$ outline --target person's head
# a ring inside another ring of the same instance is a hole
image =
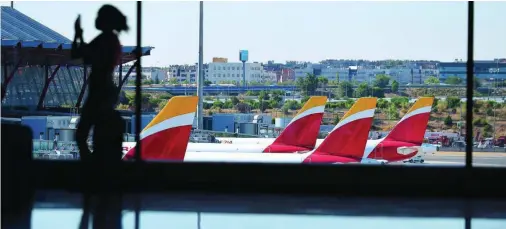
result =
[[[118,32],[124,31],[128,31],[127,19],[117,8],[111,5],[106,4],[99,9],[95,23],[96,28],[104,32],[114,31]]]

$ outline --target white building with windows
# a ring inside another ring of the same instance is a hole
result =
[[[243,78],[243,64],[240,62],[235,63],[219,62],[213,62],[208,64],[208,67],[205,76],[206,80],[213,82],[211,83],[230,82],[234,82],[241,83]],[[246,81],[249,82],[255,81],[261,83],[263,75],[263,68],[261,64],[255,62],[253,63],[246,63]]]
[[[185,81],[191,84],[196,83],[197,78],[198,74],[198,65],[173,65],[169,67],[168,75],[168,79],[169,83],[172,79],[176,79],[178,83],[182,83]]]
[[[395,80],[402,84],[412,83],[416,84],[423,83],[425,79],[431,76],[437,76],[438,72],[437,69],[427,69],[417,68],[401,67],[388,69],[378,68],[365,68],[361,66],[350,66],[347,68],[337,68],[329,66],[323,66],[319,64],[308,64],[303,68],[298,68],[294,69],[296,79],[301,77],[305,77],[308,73],[318,76],[322,76],[328,78],[330,82],[337,80],[337,76],[339,76],[339,81],[348,81],[351,77],[351,81],[371,83],[375,80],[376,75],[382,74],[389,75],[392,80]]]
[[[167,71],[161,68],[155,67],[143,67],[141,72],[143,81],[144,80],[149,80],[161,82],[166,81],[168,75]],[[135,68],[130,72],[128,80],[129,82],[134,81],[135,81],[136,77],[136,72]],[[127,65],[126,65],[122,67],[122,71],[121,75],[123,79],[127,74],[131,66]],[[116,69],[113,74],[114,80],[117,82],[120,75],[119,67],[116,67]]]
[[[306,77],[308,73],[309,74],[313,74],[317,76],[321,76],[326,77],[329,81],[333,81],[337,80],[337,76],[339,76],[339,80],[342,81],[347,81],[348,79],[349,72],[349,68],[335,68],[328,66],[323,66],[319,64],[306,64],[304,68],[296,68],[294,69],[295,75],[295,79],[302,77]],[[354,66],[350,66],[350,68],[352,67]]]
[[[357,74],[357,81],[361,82],[365,82],[374,81],[376,75],[380,74],[384,74],[390,76],[392,82],[394,80],[402,84],[414,83],[412,84],[423,84],[426,79],[431,76],[438,76],[438,71],[435,69],[423,69],[419,67],[418,68],[400,67],[395,68],[387,69],[376,68],[374,69],[358,69]]]
[[[347,68],[323,67],[321,69],[321,73],[320,75],[325,77],[330,81],[337,81],[337,77],[339,77],[339,81],[347,81],[349,78],[350,68],[352,71],[355,66],[351,66]]]

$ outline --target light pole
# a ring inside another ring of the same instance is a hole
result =
[[[492,107],[493,113],[494,124],[493,125],[493,138],[495,141],[496,137],[496,116],[495,107]]]
[[[245,62],[247,61],[242,61],[243,65],[243,87],[246,88],[246,67]]]
[[[492,90],[491,92],[492,88],[490,87],[493,87],[494,78],[490,78],[491,81],[492,79],[492,86],[488,86],[488,95],[487,100],[490,100],[490,96],[492,95]]]
[[[243,69],[243,87],[245,91],[246,89],[247,84],[246,81],[246,64],[245,64],[248,60],[248,50],[240,50],[239,53],[239,60],[242,62],[243,66],[242,71]]]
[[[197,119],[197,129],[203,129],[203,82],[204,78],[203,59],[203,1],[200,1],[200,11],[199,32],[199,61],[198,68],[197,91],[198,98]]]

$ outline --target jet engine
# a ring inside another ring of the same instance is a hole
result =
[[[422,152],[421,147],[417,146],[412,146],[410,147],[398,147],[397,149],[397,153],[403,155],[407,155],[412,154],[416,152]]]

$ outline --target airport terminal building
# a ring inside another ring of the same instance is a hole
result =
[[[88,78],[91,70],[89,66],[84,66],[81,60],[71,60],[70,55],[72,41],[14,8],[1,6],[1,36],[2,60],[1,64],[2,98],[2,108],[10,108],[33,111],[40,111],[49,108],[59,107],[78,108],[82,105],[82,101],[86,98]],[[135,60],[135,46],[123,46],[119,75],[118,86],[123,86],[134,69],[133,65],[124,65]],[[142,56],[149,55],[153,47],[142,47]],[[124,75],[121,69],[123,65],[129,70]]]

